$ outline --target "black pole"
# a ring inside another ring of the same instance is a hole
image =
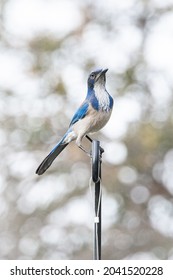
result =
[[[100,146],[100,142],[96,140],[92,140],[92,179],[95,184],[95,194],[94,199],[95,209],[94,228],[94,254],[93,256],[94,260],[101,260],[101,206],[102,196],[100,184],[101,176],[101,160],[102,154],[104,151]]]

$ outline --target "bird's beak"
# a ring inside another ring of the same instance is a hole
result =
[[[108,71],[108,68],[104,69],[103,69],[101,73],[101,74],[105,73],[104,74]]]
[[[102,75],[106,75],[105,74],[108,70],[108,68],[104,69],[102,69],[99,73],[97,77],[96,82]]]

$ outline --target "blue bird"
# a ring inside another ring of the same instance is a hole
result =
[[[110,118],[113,106],[113,99],[107,91],[105,87],[106,81],[106,73],[109,69],[101,69],[91,72],[88,78],[88,88],[87,95],[84,101],[74,115],[70,123],[68,130],[62,138],[48,155],[42,162],[36,170],[36,174],[41,175],[47,170],[55,159],[69,143],[75,140],[78,147],[88,154],[89,154],[82,145],[82,141],[83,137],[87,136],[87,134],[92,133],[98,131],[103,128]]]

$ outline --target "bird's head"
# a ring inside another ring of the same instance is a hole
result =
[[[106,72],[108,71],[107,67],[106,69],[101,69],[94,71],[91,72],[88,78],[88,87],[90,88],[94,88],[95,86],[96,85],[105,86],[106,80]]]

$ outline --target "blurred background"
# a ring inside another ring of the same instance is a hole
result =
[[[92,196],[89,189],[90,169],[90,160],[74,143],[68,146],[45,174],[40,177],[34,174],[37,167],[66,130],[73,114],[85,97],[87,86],[86,82],[89,72],[94,69],[107,67],[107,89],[115,99],[114,111],[108,125],[94,137],[100,140],[105,152],[103,156],[102,175],[103,199],[102,210],[103,214],[102,259],[173,259],[173,97],[172,92],[173,82],[173,0],[109,0],[105,1],[55,0],[0,0],[1,15],[0,20],[0,171],[0,259],[92,259],[93,233],[93,222],[94,218]]]

